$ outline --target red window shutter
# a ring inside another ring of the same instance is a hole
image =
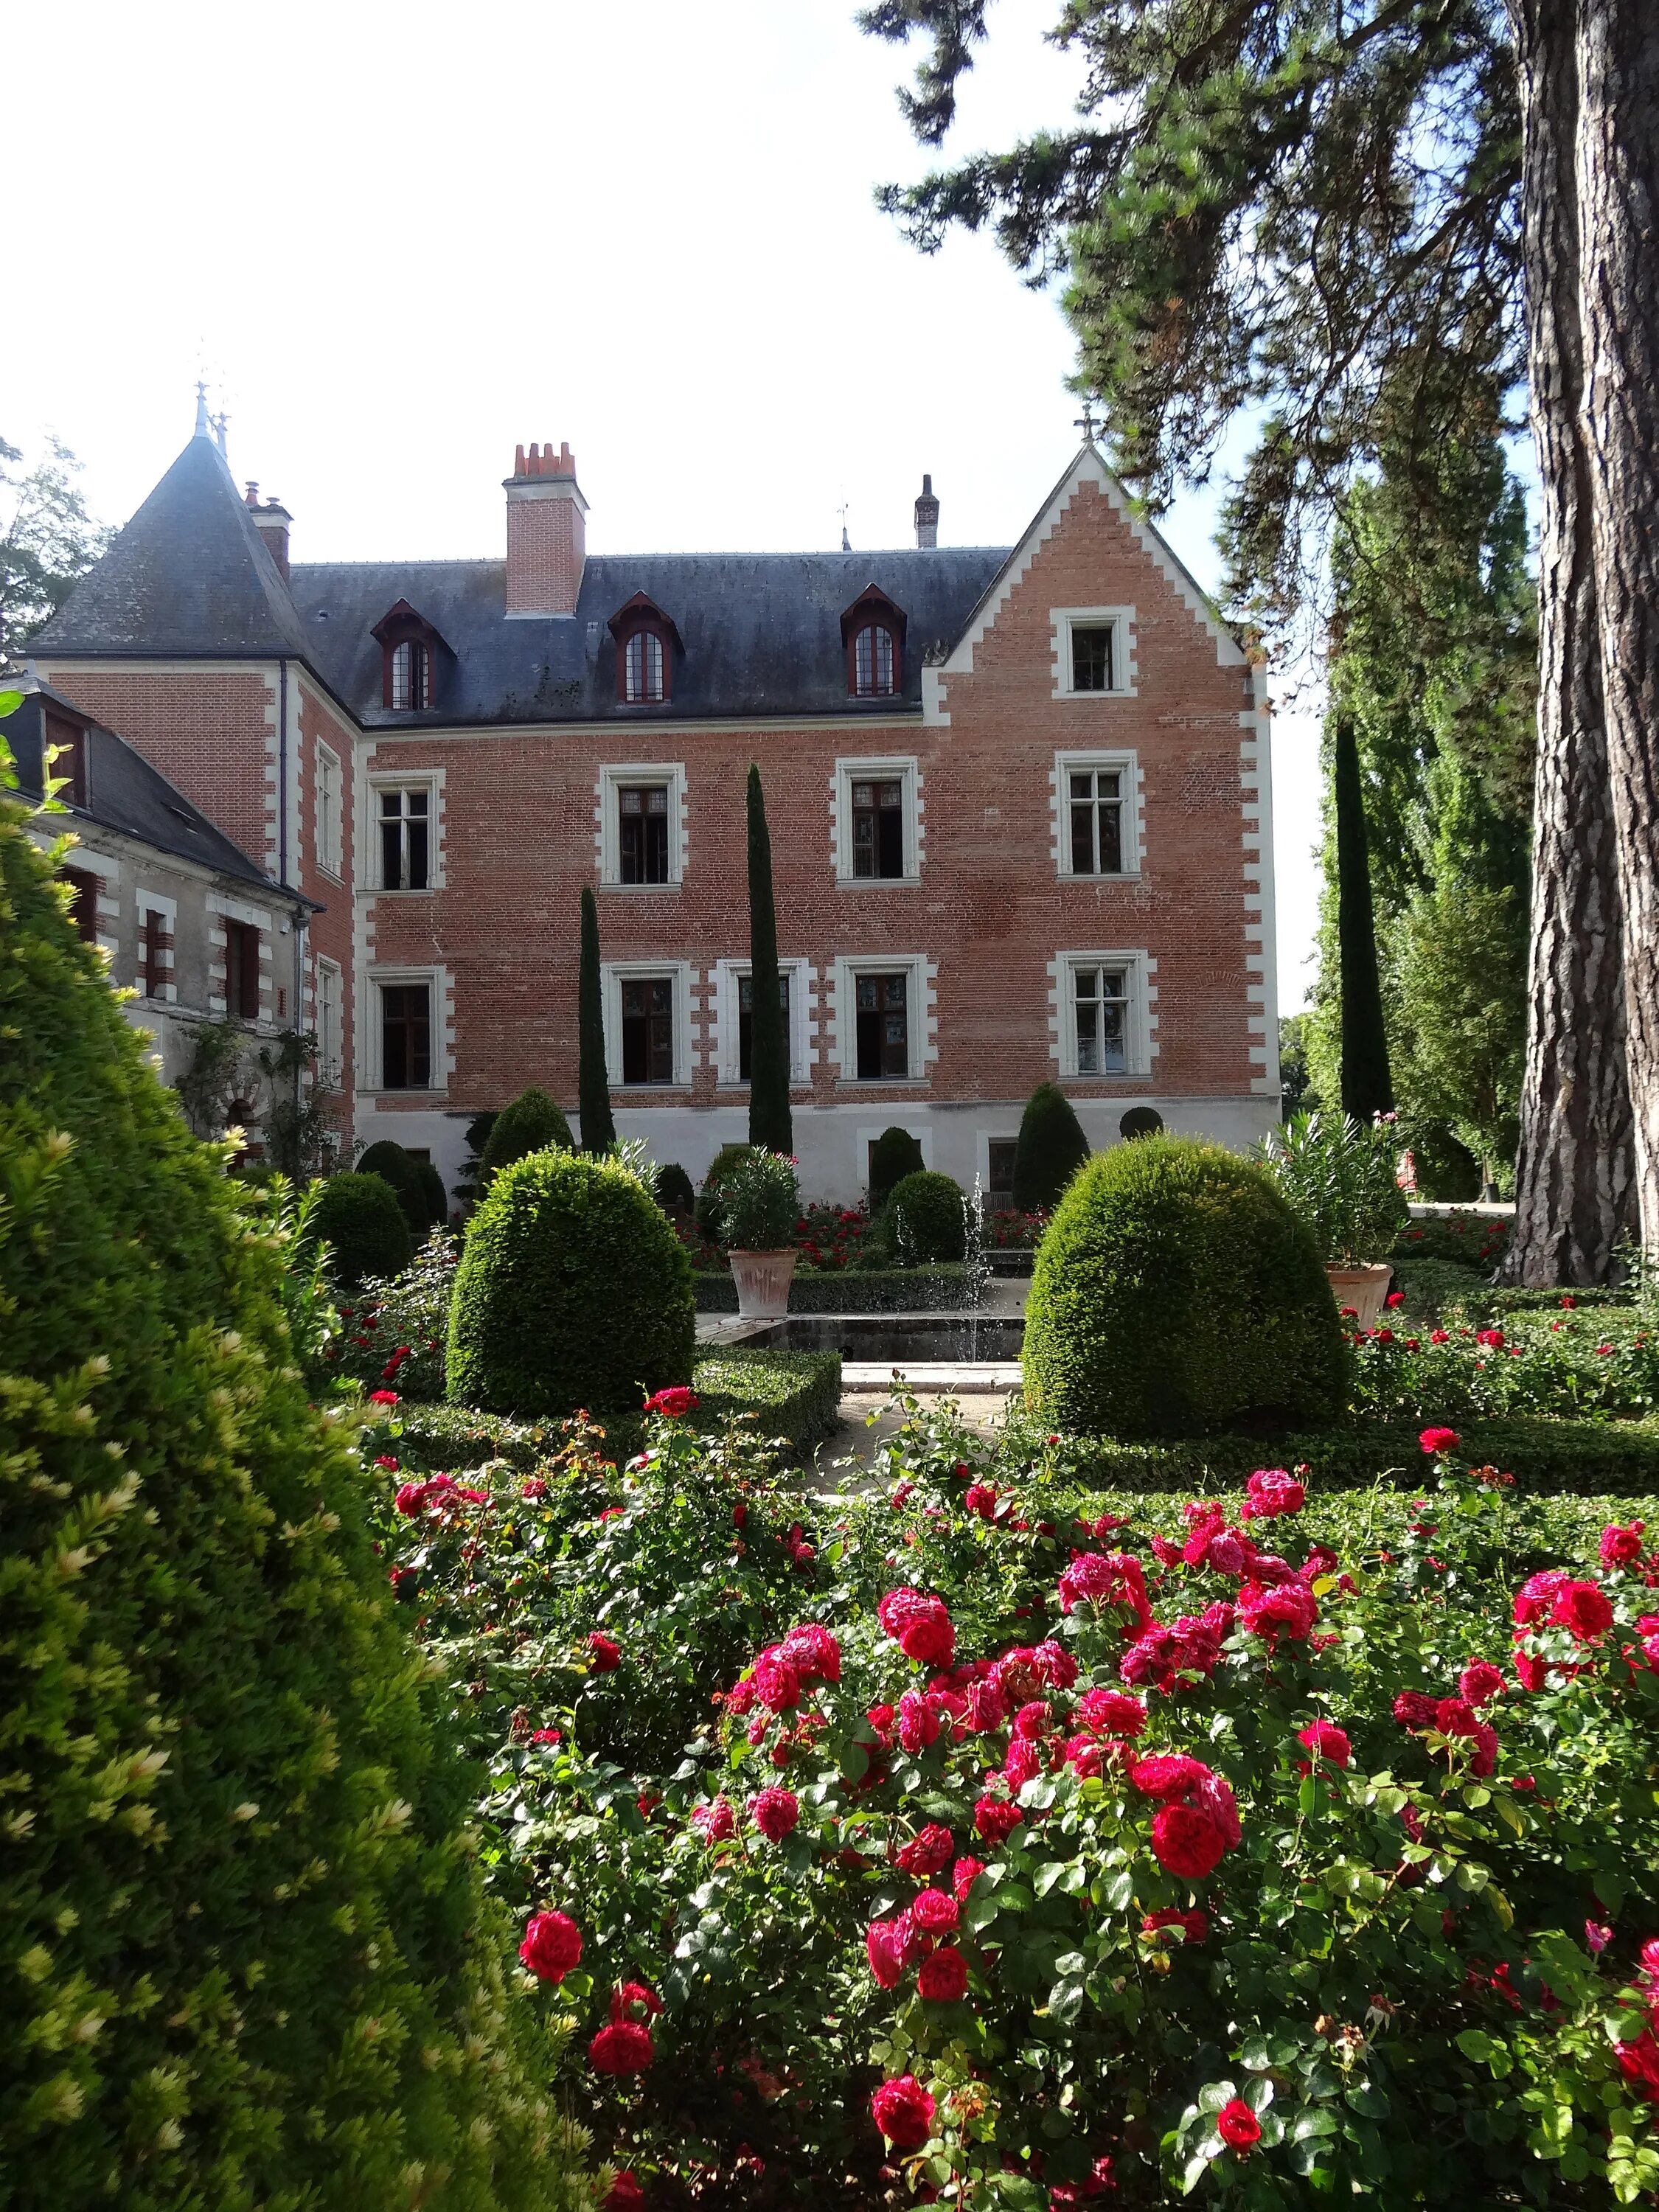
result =
[[[241,929],[240,948],[241,966],[240,982],[241,1010],[246,1018],[257,1019],[259,1011],[259,931],[248,924]]]

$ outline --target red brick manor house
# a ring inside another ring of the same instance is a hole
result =
[[[312,1028],[342,1136],[399,1138],[457,1179],[469,1116],[539,1082],[574,1111],[579,890],[592,884],[599,902],[608,1058],[618,1128],[698,1176],[720,1143],[745,1134],[749,1018],[744,777],[759,763],[770,817],[803,1184],[812,1195],[856,1196],[872,1139],[895,1122],[914,1130],[931,1165],[1001,1188],[1024,1098],[1045,1078],[1062,1083],[1096,1147],[1112,1142],[1129,1107],[1152,1106],[1170,1127],[1247,1144],[1278,1115],[1268,716],[1261,674],[1085,444],[1012,549],[939,545],[939,505],[925,479],[913,547],[868,553],[586,555],[585,501],[568,447],[520,447],[507,485],[504,559],[291,563],[288,512],[237,487],[206,422],[31,650],[40,681],[125,739],[291,896],[250,962],[261,903],[249,897],[216,996],[257,1028]]]

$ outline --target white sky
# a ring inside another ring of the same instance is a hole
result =
[[[856,31],[851,0],[286,0],[282,7],[58,0],[19,12],[7,33],[9,82],[7,173],[36,179],[27,301],[0,362],[0,432],[29,449],[49,427],[81,455],[88,497],[101,519],[125,520],[190,434],[199,372],[228,410],[231,466],[292,508],[296,559],[490,555],[504,542],[502,480],[519,441],[568,439],[578,458],[592,550],[782,549],[837,544],[843,503],[854,546],[906,544],[921,471],[933,472],[945,543],[1012,543],[1076,448],[1071,341],[1051,296],[1025,290],[988,240],[959,238],[925,259],[873,206],[872,185],[926,167],[892,97],[912,58]],[[988,58],[969,81],[947,157],[1066,119],[1078,72],[1042,40],[1060,0],[998,0]],[[1285,1011],[1303,1000],[1316,913],[1317,727],[1309,714],[1281,714],[1274,727],[1279,991]],[[1164,524],[1202,582],[1216,582],[1212,498],[1190,495]]]

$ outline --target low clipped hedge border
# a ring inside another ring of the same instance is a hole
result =
[[[848,1314],[967,1310],[971,1278],[966,1264],[940,1264],[928,1268],[862,1271],[856,1269],[820,1274],[796,1273],[791,1288],[788,1310],[791,1314]],[[697,1310],[703,1312],[736,1312],[738,1304],[735,1284],[729,1272],[700,1271],[694,1277]]]
[[[1110,1438],[1079,1439],[1065,1447],[1067,1471],[1089,1487],[1135,1493],[1181,1490],[1191,1497],[1218,1485],[1239,1486],[1256,1468],[1309,1463],[1319,1490],[1368,1488],[1377,1478],[1394,1474],[1403,1489],[1420,1488],[1430,1474],[1415,1424],[1377,1423],[1262,1437],[1227,1434],[1159,1443],[1122,1443]],[[1614,1424],[1516,1418],[1459,1425],[1459,1456],[1476,1464],[1493,1464],[1516,1477],[1516,1495],[1640,1498],[1659,1492],[1659,1421]]]
[[[842,1389],[842,1358],[836,1352],[778,1352],[737,1347],[716,1352],[696,1362],[692,1385],[701,1401],[691,1425],[699,1430],[715,1431],[733,1419],[752,1413],[762,1436],[783,1438],[796,1454],[804,1453],[836,1426]],[[398,1409],[404,1430],[397,1455],[410,1474],[455,1473],[498,1459],[527,1473],[563,1443],[562,1423],[551,1416],[526,1419],[436,1402],[405,1402]],[[642,1425],[634,1416],[604,1419],[608,1444],[622,1457],[636,1449]]]

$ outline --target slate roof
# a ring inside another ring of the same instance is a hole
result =
[[[588,559],[574,618],[506,617],[504,560],[300,564],[284,582],[211,436],[192,439],[97,565],[30,645],[39,658],[302,659],[366,726],[831,715],[855,718],[920,707],[923,655],[948,649],[1008,556],[1007,548],[912,548],[870,552],[594,556]],[[641,591],[674,623],[684,647],[675,658],[670,700],[659,708],[618,704],[611,616]],[[849,699],[840,616],[872,583],[907,617],[902,688],[896,699]],[[398,600],[406,599],[442,636],[434,708],[412,716],[384,708],[381,649],[370,633]]]
[[[37,799],[44,794],[43,767],[45,706],[48,702],[83,730],[88,804],[85,809],[64,805],[68,821],[81,820],[125,835],[165,854],[183,858],[297,904],[317,905],[296,891],[282,889],[154,766],[117,734],[94,722],[64,696],[45,685],[9,678],[5,687],[25,690],[23,703],[0,723],[0,729],[15,757],[21,794]]]

